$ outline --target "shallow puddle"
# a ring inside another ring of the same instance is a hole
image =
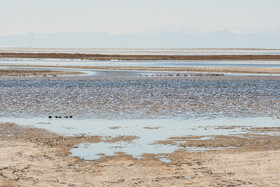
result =
[[[131,155],[136,158],[140,159],[144,153],[155,154],[171,153],[179,148],[179,144],[170,144],[166,145],[162,144],[158,144],[155,142],[162,140],[167,140],[172,137],[207,136],[200,139],[203,140],[211,139],[211,135],[235,135],[248,132],[243,127],[280,127],[280,120],[275,118],[266,117],[246,118],[225,118],[203,119],[176,120],[164,119],[159,119],[147,120],[143,119],[117,120],[93,119],[61,119],[33,118],[29,119],[19,118],[5,118],[1,117],[0,122],[13,122],[21,125],[32,126],[45,129],[68,136],[81,134],[102,136],[106,137],[129,136],[135,136],[139,137],[129,142],[120,141],[115,143],[108,143],[104,142],[87,144],[89,143],[81,143],[78,147],[71,150],[72,156],[77,156],[87,160],[97,160],[104,156],[111,156],[120,152]],[[199,151],[212,150],[212,149],[196,147],[187,147],[183,150],[190,151]],[[218,150],[223,148],[216,148],[213,150]]]

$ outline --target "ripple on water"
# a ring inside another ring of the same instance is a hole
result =
[[[66,81],[50,81],[44,80],[38,81],[4,80],[0,80],[0,102],[2,110],[0,110],[0,116],[29,117],[44,117],[50,115],[72,115],[79,118],[167,118],[181,118],[200,117],[204,116],[211,117],[222,117],[259,116],[278,115],[280,108],[280,86],[279,81],[166,81],[162,80],[146,81]]]

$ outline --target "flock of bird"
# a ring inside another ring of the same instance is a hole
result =
[[[73,116],[63,116],[65,117],[59,116],[49,116],[50,120],[52,118],[73,118]]]

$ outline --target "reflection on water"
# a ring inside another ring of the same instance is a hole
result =
[[[133,156],[136,158],[141,158],[144,153],[158,154],[167,153],[171,153],[178,148],[178,145],[171,145],[155,144],[157,141],[166,140],[171,137],[198,136],[225,135],[235,135],[245,133],[245,132],[241,127],[279,127],[280,123],[279,119],[266,117],[246,118],[226,118],[202,119],[175,120],[165,119],[153,119],[155,120],[141,119],[138,120],[134,119],[113,120],[95,119],[85,119],[81,120],[73,119],[59,119],[37,118],[33,119],[23,118],[5,118],[1,117],[0,121],[5,122],[14,122],[18,124],[42,128],[65,135],[71,135],[84,134],[88,135],[109,137],[126,136],[135,136],[140,137],[130,142],[103,143],[105,142],[88,144],[84,143],[71,150],[73,156],[78,156],[87,160],[96,160],[103,156],[111,156],[118,152],[122,152]],[[190,147],[188,147],[183,150],[194,151],[201,151],[209,149]],[[237,126],[234,128],[217,128],[217,126],[228,127]],[[206,137],[205,139],[209,139],[212,137]],[[119,128],[111,128],[116,126]]]

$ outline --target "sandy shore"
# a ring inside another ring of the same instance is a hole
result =
[[[236,137],[213,137],[213,141],[193,140],[192,142],[204,147],[208,147],[214,144],[221,144],[226,139],[230,144],[226,143],[225,147],[234,147],[233,149],[218,151],[194,152],[180,151],[176,151],[169,156],[172,162],[168,163],[161,162],[152,155],[146,155],[144,160],[138,160],[127,155],[121,153],[117,156],[105,157],[97,161],[85,162],[74,157],[68,156],[68,152],[70,148],[81,142],[96,142],[101,141],[100,137],[87,137],[83,136],[71,137],[64,137],[44,130],[33,128],[21,127],[14,124],[0,123],[1,130],[0,143],[1,150],[0,155],[0,185],[5,186],[185,186],[189,185],[194,186],[280,186],[280,163],[278,159],[280,155],[279,144],[279,136],[272,137],[267,135],[261,137],[253,132],[263,129],[254,129],[247,131],[251,136],[244,136],[243,140],[236,141]],[[279,128],[265,129],[267,131],[280,132]],[[130,141],[131,138],[120,139],[114,141]],[[15,136],[7,136],[12,133]]]
[[[107,60],[204,60],[236,60],[240,61],[245,60],[280,60],[280,55],[197,55],[193,56],[189,55],[124,55],[102,54],[80,54],[58,53],[0,53],[0,58],[45,58],[68,59],[79,59],[104,61]]]

